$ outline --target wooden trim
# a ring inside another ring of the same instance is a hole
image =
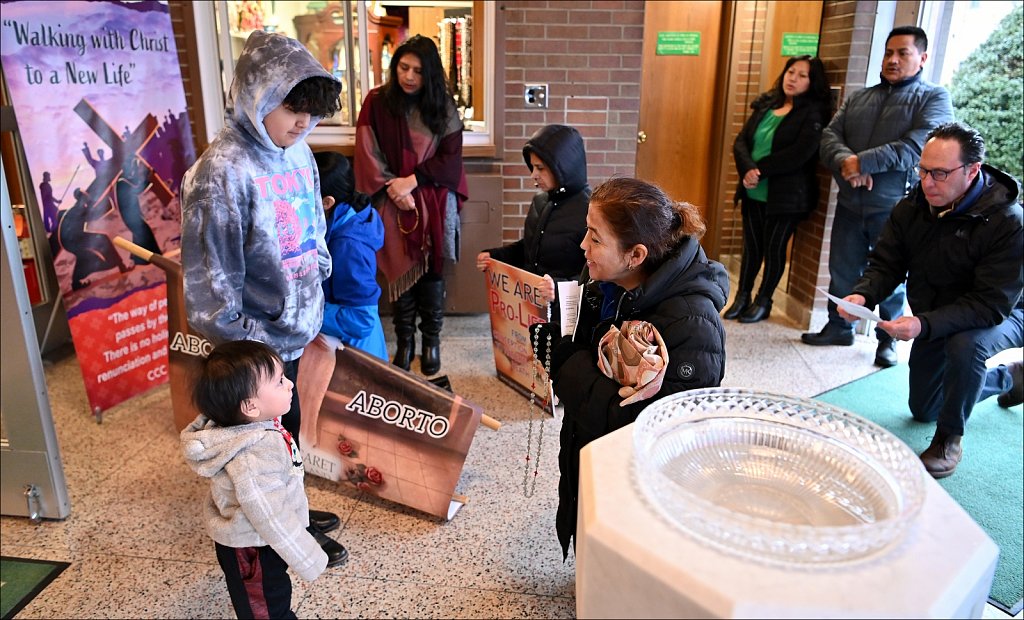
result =
[[[718,261],[721,252],[722,214],[722,199],[724,190],[722,180],[731,162],[726,154],[731,150],[732,142],[728,139],[727,120],[731,114],[731,105],[729,105],[730,79],[717,79],[714,90],[714,111],[712,117],[711,135],[720,137],[712,142],[712,150],[709,161],[717,162],[713,177],[717,181],[709,187],[709,201],[706,217],[707,233],[705,237],[704,247],[709,257]],[[723,2],[720,18],[720,31],[718,57],[718,76],[729,76],[732,59],[732,49],[734,40],[736,8],[732,2]]]
[[[484,47],[481,43],[490,33],[486,33],[486,22],[484,18],[485,6],[481,0],[474,0],[472,8],[473,21],[471,61],[473,72],[471,85],[474,111],[479,110],[483,111],[486,94],[484,90]],[[492,123],[493,119],[485,118],[484,123]]]
[[[486,155],[480,153],[479,157],[503,158],[505,127],[505,54],[504,50],[505,34],[505,20],[506,12],[503,6],[493,6],[497,3],[491,3],[490,9],[495,12],[494,19],[494,31],[488,33],[493,56],[493,72],[490,77],[488,87],[493,98],[493,119],[485,119],[488,124],[492,140],[489,146],[490,152]],[[476,4],[484,5],[484,2],[474,2],[474,12],[477,8]],[[481,16],[485,7],[480,6]]]
[[[185,91],[187,110],[192,132],[192,138],[198,156],[207,148],[207,131],[201,87],[201,78],[199,74],[199,55],[196,40],[194,9],[192,3],[180,0],[170,0],[168,4],[178,55],[183,87]]]

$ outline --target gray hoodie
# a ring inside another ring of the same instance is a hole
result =
[[[325,225],[317,167],[304,137],[285,150],[275,145],[263,125],[264,117],[279,106],[298,81],[317,76],[332,78],[298,41],[281,35],[258,31],[251,34],[237,64],[228,99],[225,127],[184,177],[182,188],[182,262],[188,323],[215,344],[236,340],[259,340],[275,348],[286,362],[296,359],[321,327],[324,303],[321,281],[330,275],[332,263],[324,241]]]
[[[201,415],[181,432],[180,439],[185,460],[198,475],[210,479],[210,493],[204,507],[205,524],[209,535],[216,542],[232,548],[270,546],[303,580],[312,581],[326,569],[328,557],[308,531],[308,504],[303,484],[304,471],[297,447],[290,438],[275,426],[275,420],[222,428]]]

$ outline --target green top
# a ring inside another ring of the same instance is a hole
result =
[[[763,117],[754,134],[753,148],[750,156],[755,162],[770,154],[774,134],[785,115],[776,115],[773,110],[769,110]],[[746,190],[747,197],[763,202],[767,201],[768,191],[768,180],[762,177],[756,188]]]

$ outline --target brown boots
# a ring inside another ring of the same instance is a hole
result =
[[[925,468],[932,477],[936,479],[944,478],[953,474],[962,456],[961,435],[948,434],[936,428],[936,433],[927,449],[921,453],[920,458]]]

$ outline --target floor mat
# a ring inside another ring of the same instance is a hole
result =
[[[1012,615],[1021,610],[1024,593],[1024,574],[1021,569],[1024,557],[1024,424],[1021,406],[1001,408],[994,397],[975,405],[964,438],[964,456],[954,475],[937,481],[988,534],[1001,549],[989,602]],[[875,422],[892,432],[918,454],[927,448],[936,426],[912,420],[907,404],[909,369],[905,363],[825,392],[815,398],[855,413]]]
[[[22,609],[66,568],[70,563],[30,559],[26,559],[3,556],[0,560],[0,616],[5,620],[12,618]]]

